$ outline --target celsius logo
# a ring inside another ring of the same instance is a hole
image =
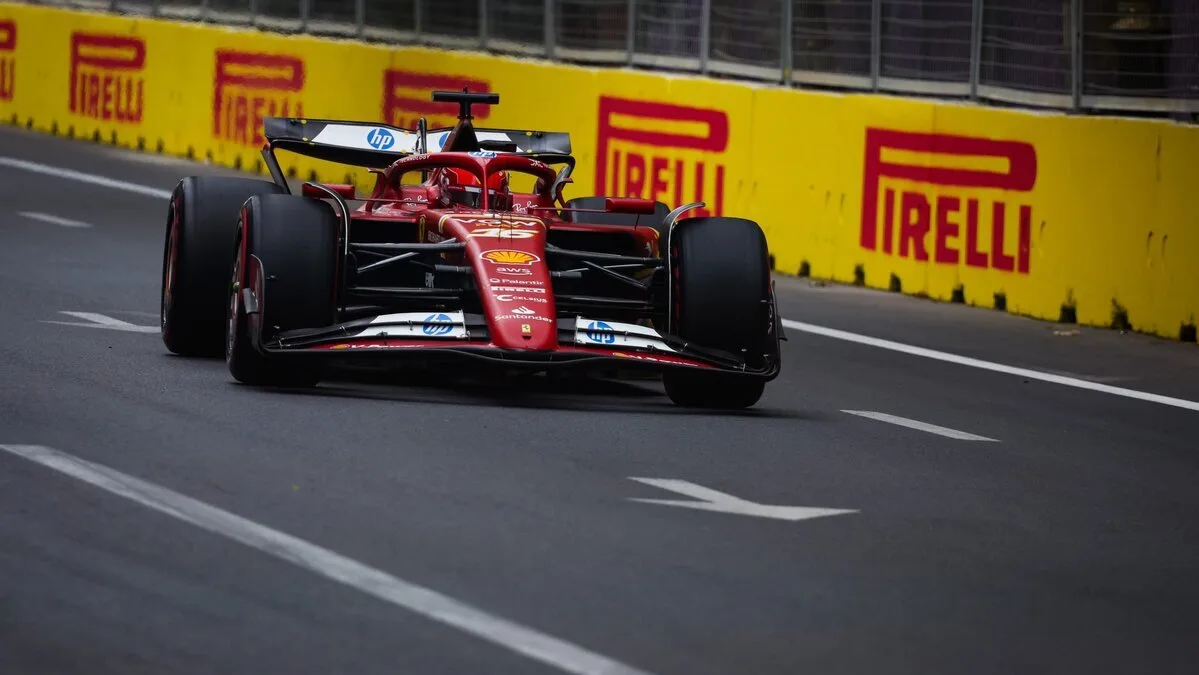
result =
[[[386,150],[394,145],[394,137],[392,133],[385,129],[379,128],[373,128],[367,135],[367,143],[372,147],[379,150]]]
[[[613,344],[615,341],[615,335],[611,326],[603,321],[593,321],[587,325],[586,336],[590,341],[601,344]]]
[[[440,336],[449,334],[453,328],[453,324],[451,318],[445,314],[433,314],[425,318],[425,325],[422,330],[426,335],[435,336]]]

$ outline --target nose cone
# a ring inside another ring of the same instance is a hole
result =
[[[545,258],[546,225],[538,218],[513,214],[478,214],[448,214],[440,223],[443,232],[454,235],[466,244],[466,258],[473,268],[483,310],[487,317],[492,343],[501,348],[527,350],[553,350],[558,346],[556,311],[549,271]]]
[[[557,347],[556,312],[548,268],[544,260],[544,245],[537,246],[533,239],[518,242],[504,241],[502,245],[516,244],[509,248],[489,248],[481,244],[476,254],[475,270],[483,307],[487,314],[493,342],[496,346],[510,349],[551,350]],[[472,246],[468,244],[468,255],[472,254]]]

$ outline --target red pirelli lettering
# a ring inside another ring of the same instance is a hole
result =
[[[0,20],[0,100],[12,101],[15,89],[15,59],[13,53],[16,47],[17,35],[16,21],[10,20]]]
[[[962,221],[963,197],[920,190],[902,190],[897,200],[894,187],[883,187],[882,180],[889,178],[925,184],[936,188],[1001,190],[1007,192],[1030,192],[1036,184],[1037,158],[1035,147],[1024,142],[942,134],[917,133],[868,128],[866,136],[859,246],[872,251],[881,247],[883,252],[927,262],[931,235],[932,261],[938,264],[962,265],[1028,274],[1030,269],[1032,207],[1020,203],[1016,226],[1018,243],[1014,250],[1008,250],[1008,201],[1003,199],[991,203],[989,238],[980,231],[980,206],[978,198],[965,198],[965,217]],[[936,166],[936,156],[952,156],[979,159],[995,158],[1007,160],[1006,171]],[[928,163],[902,163],[884,160],[884,150],[908,151],[930,156]],[[883,212],[880,224],[879,191],[883,192]]]
[[[301,58],[289,55],[225,50],[217,50],[215,59],[213,126],[213,137],[255,147],[261,146],[265,141],[262,135],[263,118],[272,116],[289,117],[303,117],[303,108],[299,96],[303,90],[306,76],[305,65]]]
[[[420,73],[398,69],[388,69],[384,73],[382,109],[382,121],[393,126],[415,129],[420,117],[427,117],[430,127],[453,126],[458,110],[455,103],[436,103],[430,100],[429,92],[436,90],[459,91],[466,88],[473,92],[483,93],[490,91],[488,81],[461,76]],[[472,114],[478,121],[489,118],[491,105],[472,106]]]
[[[720,110],[640,100],[601,96],[599,103],[598,151],[595,184],[596,194],[652,199],[676,206],[688,201],[705,201],[709,208],[697,210],[694,215],[719,215],[723,214],[725,166],[716,160],[727,150],[730,134],[728,114]],[[648,129],[649,124],[662,123],[689,123],[702,125],[703,133],[694,134]],[[679,151],[697,151],[710,155],[711,159],[687,161],[677,155]]]
[[[17,29],[15,21],[11,19],[0,20],[0,52],[10,52],[15,51],[17,40]]]
[[[147,52],[144,39],[117,35],[74,32],[71,36],[69,78],[69,110],[73,113],[96,119],[133,123],[141,123],[144,104],[144,78],[139,75],[145,68]]]

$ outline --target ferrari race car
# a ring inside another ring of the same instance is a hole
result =
[[[161,331],[167,350],[182,355],[224,355],[233,378],[249,385],[299,387],[316,385],[332,364],[396,364],[413,360],[443,368],[496,366],[534,373],[565,369],[647,369],[660,372],[670,400],[689,407],[744,408],[754,405],[779,371],[782,330],[775,302],[764,235],[756,222],[732,217],[681,217],[704,204],[668,205],[638,198],[562,196],[576,163],[566,133],[474,128],[471,105],[500,103],[498,94],[436,91],[432,100],[459,104],[458,122],[454,128],[430,129],[422,118],[414,131],[373,123],[272,117],[265,119],[263,157],[273,180],[192,175],[180,181],[170,198],[162,274]],[[277,149],[367,169],[377,178],[370,196],[359,196],[354,185],[307,183],[294,195],[275,155]]]

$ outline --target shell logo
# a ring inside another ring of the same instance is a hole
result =
[[[490,250],[481,254],[481,257],[492,262],[497,264],[514,265],[528,265],[541,260],[538,256],[521,251],[511,250]]]

